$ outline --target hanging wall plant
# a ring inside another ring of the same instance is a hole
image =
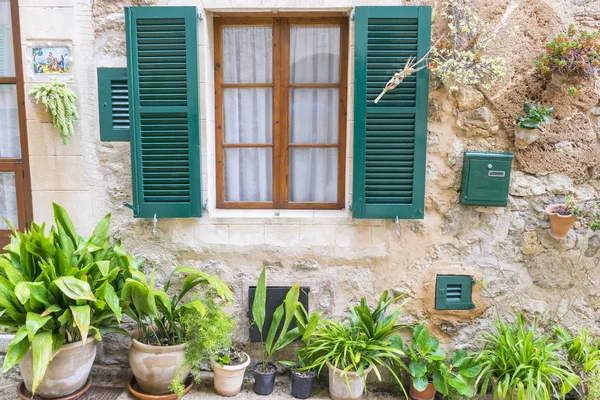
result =
[[[481,20],[473,10],[469,0],[446,0],[444,4],[444,8],[441,14],[448,22],[449,33],[441,39],[437,45],[433,47],[430,67],[432,72],[444,82],[450,85],[450,90],[458,90],[459,86],[480,86],[487,89],[493,86],[505,74],[504,59],[484,56],[487,44],[495,38],[495,31],[486,23]]]
[[[52,116],[52,121],[54,125],[58,130],[65,145],[68,144],[68,138],[74,135],[74,129],[73,125],[74,121],[79,120],[79,114],[78,114],[75,101],[77,97],[75,93],[64,83],[55,82],[48,84],[39,85],[28,92],[28,95],[35,97],[36,104],[40,102],[46,106],[46,110],[50,112]]]

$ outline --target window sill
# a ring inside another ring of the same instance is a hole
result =
[[[207,212],[210,219],[253,219],[257,220],[295,219],[310,219],[321,218],[342,219],[346,220],[351,219],[351,215],[349,211],[345,209],[341,210],[291,210],[287,209],[283,210],[246,210],[214,209]]]

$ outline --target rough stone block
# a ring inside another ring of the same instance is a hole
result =
[[[238,245],[257,245],[265,243],[265,225],[261,224],[257,224],[255,225],[233,225],[229,227],[229,244]]]
[[[294,246],[299,244],[299,225],[265,225],[265,244],[269,245],[280,246]]]

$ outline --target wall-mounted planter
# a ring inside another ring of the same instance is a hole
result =
[[[524,149],[528,147],[532,143],[536,141],[541,136],[542,132],[538,129],[524,129],[516,126],[515,131],[515,146],[519,149]]]
[[[567,212],[568,207],[564,204],[556,204],[548,206],[545,210],[545,213],[549,216],[551,228],[551,236],[556,239],[562,239],[566,237],[571,227],[577,218],[572,212],[570,213]]]

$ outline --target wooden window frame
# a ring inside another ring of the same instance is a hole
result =
[[[214,38],[215,106],[216,188],[217,208],[228,209],[343,209],[345,205],[346,135],[348,60],[348,42],[349,38],[348,17],[340,14],[299,13],[257,14],[237,13],[233,15],[216,15],[214,19]],[[340,59],[339,84],[290,84],[290,30],[291,26],[340,26]],[[266,84],[224,84],[222,65],[222,30],[224,26],[272,26],[272,65],[272,83]],[[338,144],[289,144],[290,92],[292,88],[339,88],[338,123]],[[272,122],[273,138],[271,144],[224,144],[224,108],[223,95],[224,89],[232,87],[241,88],[272,88],[273,101]],[[290,202],[289,197],[290,180],[289,175],[290,170],[289,157],[291,148],[338,148],[337,201],[329,203],[315,202]],[[226,148],[262,148],[272,148],[273,163],[272,168],[272,201],[264,202],[225,202],[225,170],[224,153]]]
[[[14,172],[15,176],[15,180],[19,223],[17,228],[22,231],[28,227],[33,218],[31,194],[30,172],[28,153],[28,143],[25,104],[24,81],[22,59],[22,52],[20,32],[20,22],[18,0],[10,0],[11,19],[14,54],[15,76],[11,77],[0,77],[0,84],[16,85],[19,128],[20,136],[21,158],[0,158],[0,172]],[[0,253],[4,246],[10,242],[9,235],[11,234],[10,230],[0,229]]]

